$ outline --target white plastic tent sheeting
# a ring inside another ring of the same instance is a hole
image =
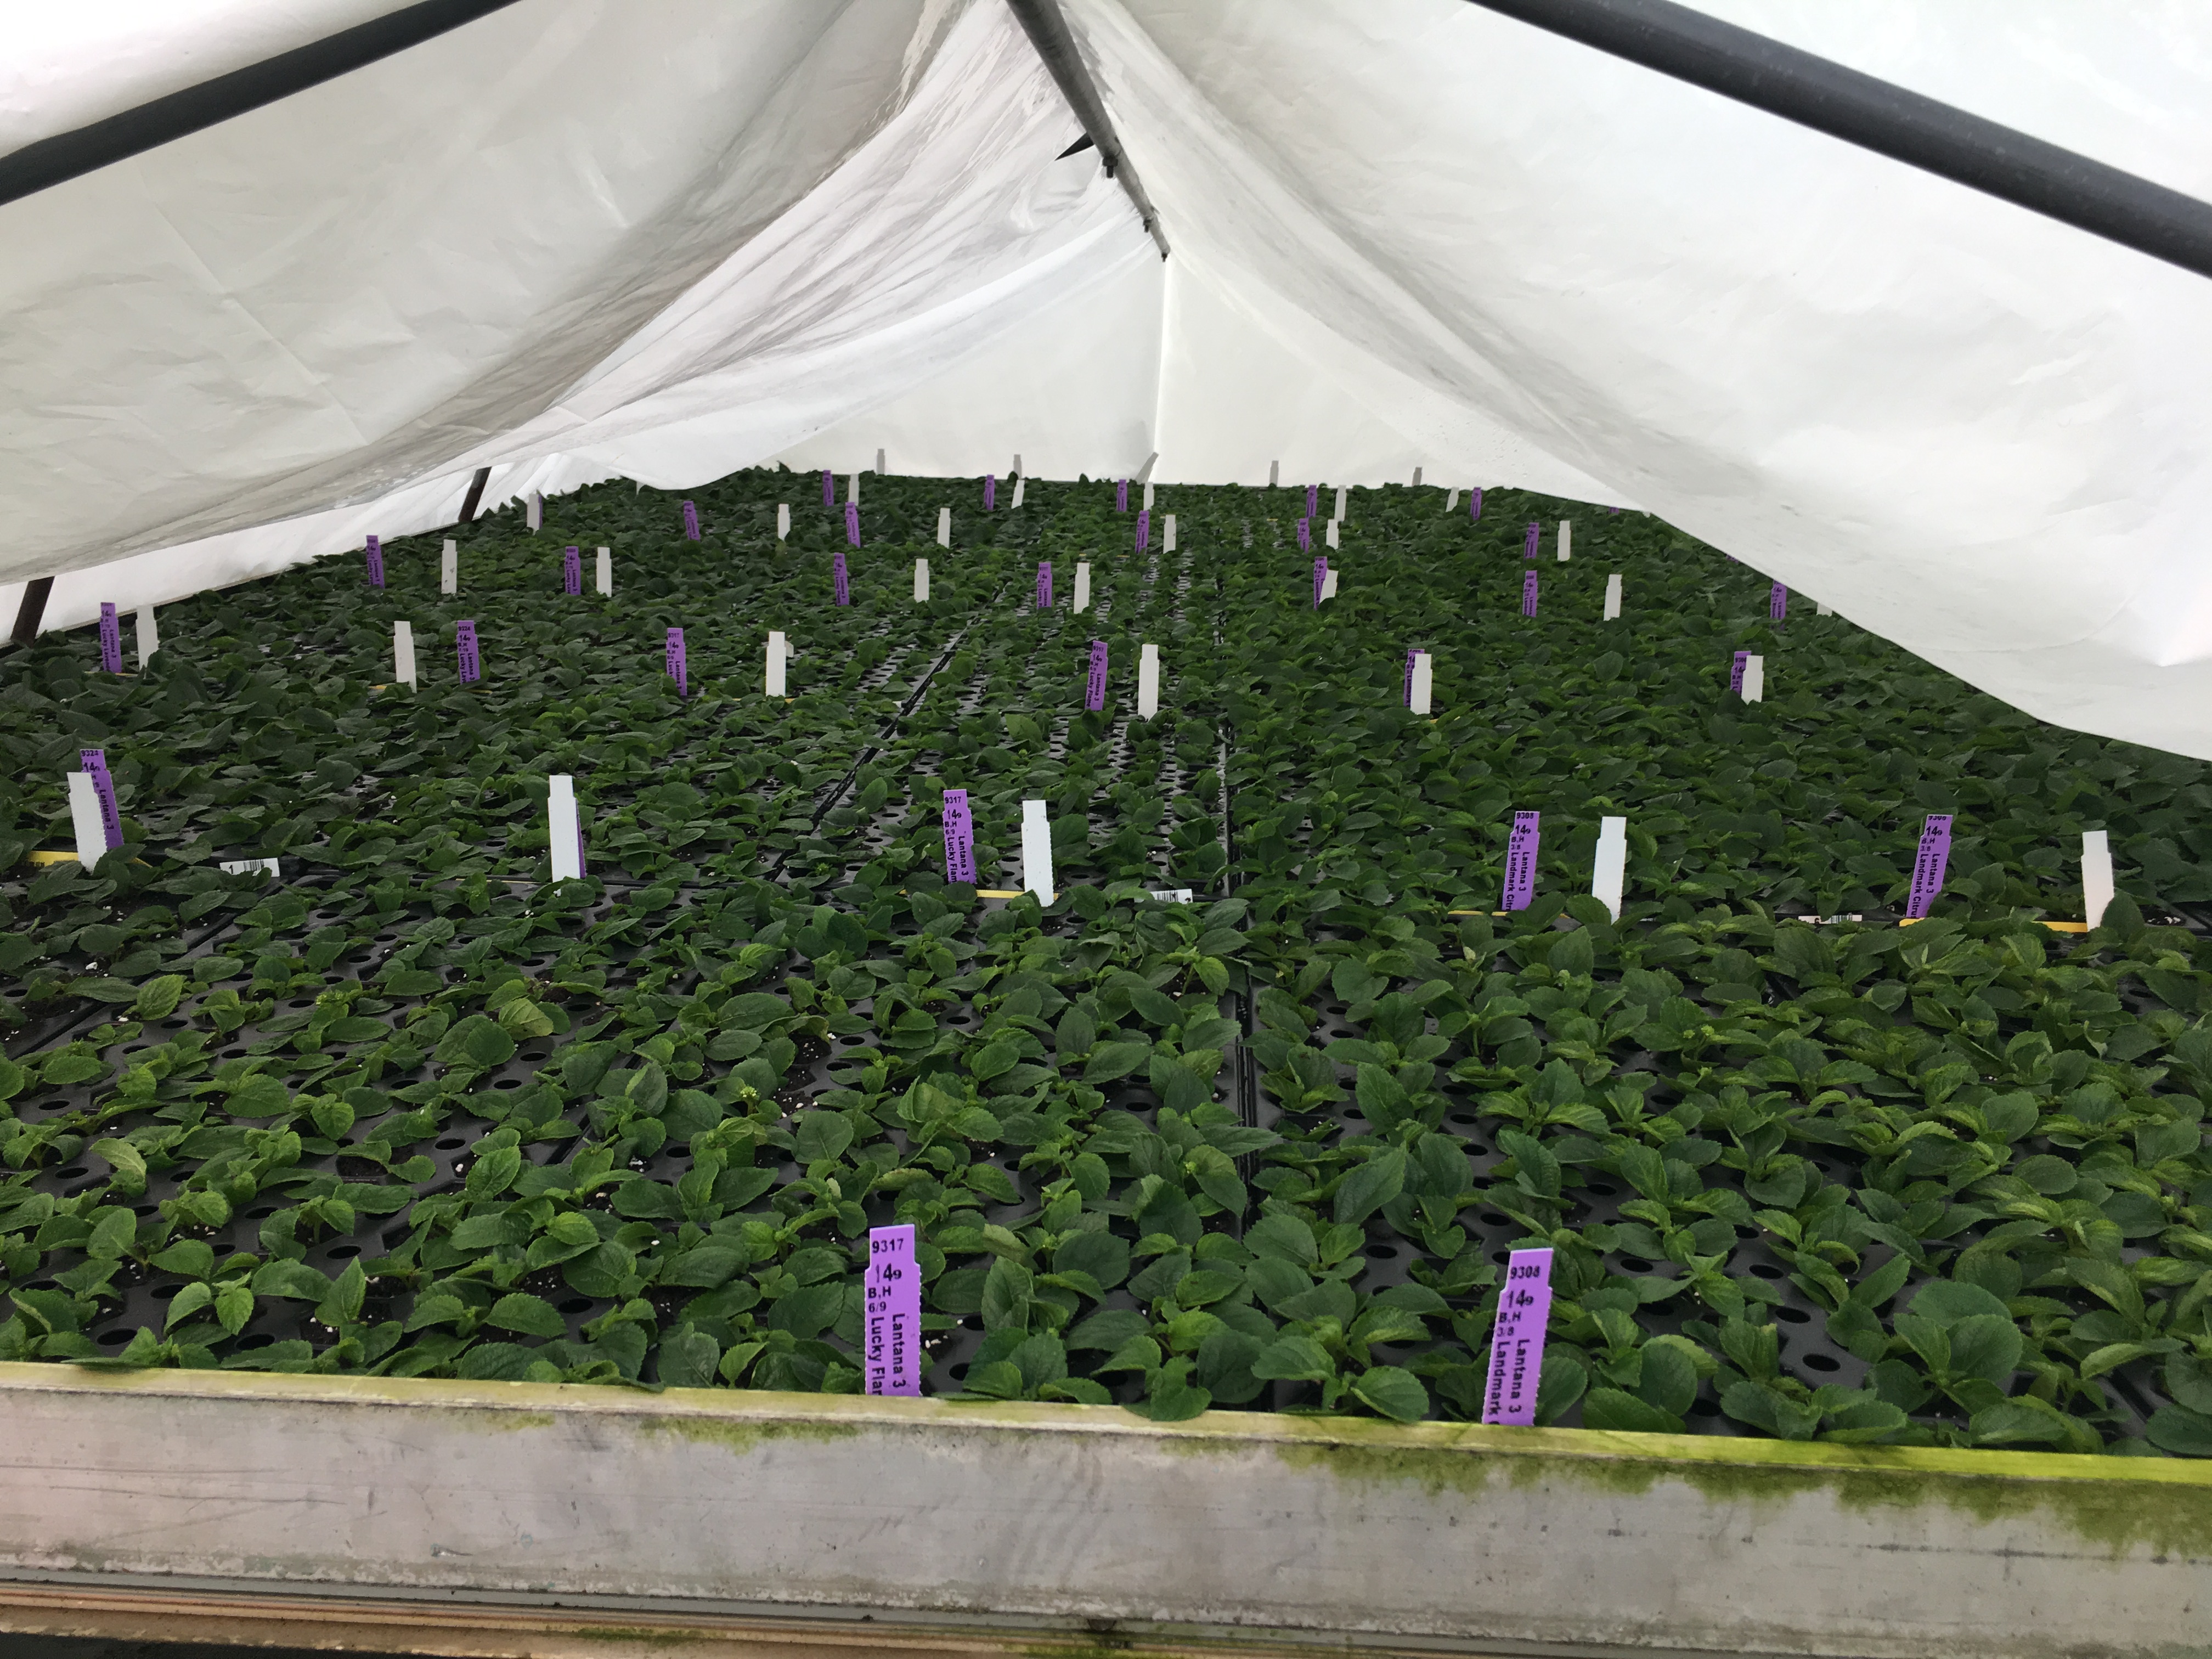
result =
[[[58,571],[54,623],[449,520],[473,467],[495,467],[488,502],[617,475],[681,488],[759,461],[926,473],[1121,474],[1157,449],[1160,482],[1291,481],[1510,484],[1650,510],[2008,701],[2057,722],[2212,759],[2212,581],[2197,551],[2212,288],[2197,276],[1454,0],[1060,0],[1174,252],[1164,264],[1091,151],[1055,161],[1077,125],[999,0],[526,1],[338,81],[9,207],[0,279],[0,494],[11,506],[0,574]],[[1704,1],[1712,13],[2197,196],[2212,196],[2212,15],[2186,6],[2089,9],[2034,0]],[[65,37],[0,95],[17,143],[169,88],[179,71],[161,52],[70,54]],[[192,24],[248,62],[247,5],[199,0]],[[302,40],[358,20],[362,4],[287,7]]]

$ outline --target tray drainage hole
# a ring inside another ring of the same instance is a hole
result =
[[[1619,1195],[1620,1189],[1609,1184],[1599,1182],[1584,1182],[1584,1190],[1599,1196],[1609,1198]]]
[[[95,1340],[102,1346],[120,1346],[128,1343],[135,1334],[134,1328],[117,1328],[102,1333]]]
[[[240,1351],[254,1350],[274,1345],[276,1338],[268,1333],[255,1333],[244,1337],[239,1340],[235,1346]]]
[[[466,1145],[465,1139],[459,1137],[451,1137],[439,1140],[436,1144],[438,1150],[447,1151],[457,1149]]]
[[[1781,1268],[1767,1264],[1753,1264],[1749,1271],[1754,1275],[1771,1281],[1778,1281],[1786,1278],[1786,1274]]]
[[[169,1285],[155,1287],[150,1292],[153,1298],[165,1302],[171,1300],[185,1287],[181,1285]]]
[[[246,1218],[257,1220],[266,1218],[276,1213],[279,1206],[258,1206],[245,1212]]]
[[[362,1249],[360,1246],[348,1244],[333,1247],[327,1253],[330,1257],[335,1260],[348,1260],[361,1255]]]
[[[1775,1316],[1778,1319],[1794,1324],[1803,1324],[1810,1322],[1811,1316],[1803,1310],[1785,1306],[1778,1306],[1774,1309]]]
[[[1651,1271],[1655,1264],[1646,1260],[1636,1257],[1623,1256],[1619,1259],[1622,1267],[1632,1273],[1644,1274]]]
[[[88,1172],[88,1166],[75,1165],[55,1171],[56,1179],[68,1179],[85,1176]]]
[[[1800,1362],[1808,1369],[1824,1373],[1833,1373],[1840,1371],[1842,1368],[1840,1362],[1827,1354],[1814,1352],[1805,1355]]]
[[[580,1297],[570,1297],[556,1304],[556,1310],[565,1315],[572,1315],[589,1310],[594,1304],[590,1298]]]

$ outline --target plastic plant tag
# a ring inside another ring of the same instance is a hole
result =
[[[1733,653],[1729,688],[1731,693],[1741,696],[1747,666],[1751,653],[1746,650],[1739,650]]]
[[[1748,703],[1763,702],[1763,655],[1747,653],[1745,659],[1741,694],[1743,702]]]
[[[1146,890],[1146,896],[1158,902],[1188,904],[1194,902],[1194,890],[1188,888],[1169,890]]]
[[[1480,487],[1471,490],[1469,497],[1470,515],[1472,520],[1479,521],[1481,516],[1483,505],[1483,491]]]
[[[936,540],[939,545],[949,549],[951,529],[951,510],[948,506],[939,509],[937,529]]]
[[[542,528],[544,504],[542,492],[532,490],[527,498],[526,507],[526,520],[527,529],[534,534]]]
[[[600,546],[597,550],[596,585],[598,592],[604,597],[612,597],[613,579],[611,549]]]
[[[790,507],[788,503],[778,503],[775,537],[780,540],[787,539],[790,528]]]
[[[102,671],[118,675],[122,670],[119,619],[117,608],[112,603],[102,602],[100,608],[98,635]]]
[[[1623,592],[1623,578],[1618,573],[1608,575],[1605,590],[1603,616],[1604,620],[1617,620],[1621,615]]]
[[[916,603],[928,602],[930,597],[930,566],[927,558],[917,558],[915,564],[913,597]]]
[[[1077,562],[1072,605],[1073,612],[1079,614],[1087,611],[1091,603],[1090,585],[1090,565],[1087,560]]]
[[[479,648],[475,620],[461,620],[457,625],[456,643],[459,681],[463,684],[477,683],[481,678]]]
[[[695,541],[701,539],[700,523],[696,504],[693,501],[686,500],[682,503],[684,532],[686,539]]]
[[[142,670],[151,657],[160,647],[155,606],[139,606],[135,614],[135,639],[137,663]]]
[[[1348,506],[1349,494],[1347,487],[1339,486],[1336,491],[1333,518],[1340,522],[1348,517]]]
[[[1046,802],[1040,799],[1024,799],[1022,804],[1021,845],[1022,848],[1022,890],[1036,894],[1041,903],[1050,905],[1054,897],[1051,842]]]
[[[1531,903],[1534,896],[1540,837],[1539,811],[1515,812],[1508,843],[1501,909],[1510,912],[1524,909]]]
[[[1496,1317],[1481,1419],[1486,1425],[1534,1426],[1552,1295],[1553,1249],[1540,1248],[1511,1251]]]
[[[1091,641],[1085,702],[1085,710],[1096,712],[1103,710],[1106,687],[1108,667],[1108,645],[1103,640],[1095,639]]]
[[[1137,516],[1135,535],[1135,551],[1141,553],[1149,550],[1151,533],[1151,512],[1149,508],[1140,509]]]
[[[1012,458],[1009,476],[1018,477],[1024,475],[1024,471],[1021,454],[1017,452]]]
[[[1913,868],[1906,911],[1907,917],[1924,919],[1943,884],[1952,835],[1953,816],[1936,813],[1926,817]]]
[[[846,556],[842,551],[833,555],[833,578],[834,604],[839,606],[848,606],[850,602],[849,576]]]
[[[995,474],[987,474],[984,480],[983,500],[984,507],[987,512],[995,510],[997,481]],[[941,517],[941,525],[949,528],[949,508]]]
[[[68,794],[78,860],[88,872],[108,849],[100,799],[91,775],[84,770],[72,770],[67,774]]]
[[[1825,617],[1834,614],[1831,607],[1825,604],[1816,603],[1816,616]]]
[[[1117,513],[1126,513],[1128,509],[1128,488],[1129,481],[1126,477],[1117,481],[1115,497],[1115,509]]]
[[[2106,909],[2115,895],[2114,877],[2107,830],[2100,830],[2083,832],[2081,860],[2085,923],[2093,929],[2100,926]]]
[[[787,652],[786,635],[781,631],[772,631],[769,635],[765,656],[764,695],[773,697],[786,696],[786,661]]]
[[[1336,598],[1339,572],[1332,568],[1325,571],[1321,598],[1324,601]]]
[[[846,505],[846,532],[848,544],[855,547],[860,546],[860,538],[858,504],[849,500]]]
[[[834,474],[826,468],[822,474],[823,496],[825,507],[834,507],[836,503]]]
[[[281,864],[277,858],[270,857],[221,861],[217,866],[225,873],[237,875],[261,872],[273,878],[281,878]]]
[[[974,884],[976,879],[972,818],[967,789],[955,788],[944,791],[942,818],[945,862],[945,878],[949,882]]]
[[[871,1395],[920,1396],[921,1277],[915,1256],[915,1227],[910,1224],[870,1229],[868,1264],[864,1280],[863,1365],[865,1392]]]
[[[1158,648],[1156,644],[1147,643],[1141,646],[1139,674],[1138,699],[1138,714],[1140,719],[1150,720],[1158,715],[1160,674]]]
[[[1148,512],[1152,508],[1155,503],[1154,485],[1148,480],[1144,483],[1141,505],[1143,509]]]
[[[1314,598],[1313,604],[1315,609],[1318,610],[1324,598],[1325,578],[1328,573],[1328,560],[1325,556],[1315,559],[1313,568]]]
[[[847,503],[849,507],[857,507],[860,499],[860,472],[857,470],[848,477],[848,483]]]
[[[1311,540],[1309,518],[1302,517],[1297,520],[1297,544],[1302,551],[1310,551]]]
[[[886,474],[886,451],[880,447],[876,453],[874,471],[879,477]]]
[[[454,596],[458,590],[458,544],[454,538],[444,538],[441,558],[441,594],[446,596]]]
[[[1559,526],[1557,544],[1557,562],[1570,562],[1571,541],[1571,521],[1561,520]]]
[[[1591,892],[1605,905],[1614,920],[1619,921],[1622,904],[1626,848],[1625,817],[1601,817],[1600,835],[1596,846]]]
[[[1013,507],[1020,507],[1024,503],[1026,479],[1025,476],[1018,476],[1015,480],[1014,490],[1010,505]]]
[[[102,749],[80,750],[80,765],[91,781],[98,803],[105,849],[112,850],[124,845],[115,787]]]
[[[1412,486],[1417,489],[1421,486],[1422,481],[1423,467],[1417,465],[1413,470],[1412,480]]]
[[[1459,500],[1460,493],[1455,488],[1448,493],[1446,506],[1447,515],[1455,510]]]
[[[418,688],[415,647],[410,623],[398,620],[393,626],[394,678],[396,682],[405,684],[411,690]]]
[[[1279,461],[1271,460],[1269,468],[1268,486],[1272,489],[1279,486]]]
[[[1770,617],[1771,621],[1780,622],[1785,620],[1788,608],[1788,589],[1783,583],[1776,582],[1771,586],[1770,597]]]
[[[665,666],[667,676],[676,681],[679,698],[688,698],[688,678],[685,645],[683,628],[672,626],[666,631],[665,651]]]
[[[1531,521],[1527,526],[1524,542],[1524,560],[1533,560],[1536,558],[1539,550],[1540,537],[1540,526],[1539,522]]]
[[[1414,653],[1408,688],[1408,708],[1417,716],[1428,715],[1431,710],[1432,686],[1432,664],[1430,653],[1424,650]]]
[[[386,585],[386,572],[380,537],[371,535],[366,538],[365,550],[368,580],[372,586],[381,590]]]
[[[1177,538],[1176,515],[1173,514],[1164,514],[1163,526],[1163,551],[1172,553],[1177,550]]]
[[[1536,571],[1531,570],[1525,573],[1522,596],[1522,615],[1533,617],[1538,614],[1539,580]]]
[[[572,545],[564,550],[562,565],[562,591],[565,595],[579,596],[582,591],[580,554],[580,547]]]
[[[1326,544],[1331,549],[1338,549],[1340,544],[1340,521],[1332,518],[1325,522],[1324,535]]]
[[[1406,657],[1403,673],[1402,701],[1410,708],[1414,670],[1417,659],[1421,653],[1418,647],[1409,647]]]
[[[580,879],[584,873],[582,841],[577,805],[574,795],[572,775],[554,775],[549,777],[549,844],[551,880]]]
[[[1042,610],[1050,608],[1052,605],[1052,572],[1050,561],[1040,562],[1037,573],[1036,592],[1036,608]]]
[[[1307,489],[1306,496],[1305,515],[1309,520],[1318,516],[1318,484],[1310,484]]]

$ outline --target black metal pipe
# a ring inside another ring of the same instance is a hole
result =
[[[17,646],[27,646],[34,641],[41,629],[43,616],[54,581],[52,575],[33,578],[27,582],[12,631],[11,641]]]
[[[488,466],[477,470],[459,511],[459,522],[468,523],[473,520],[488,483],[490,468]]]
[[[422,0],[380,17],[79,128],[47,137],[0,157],[0,204],[19,199],[282,99],[438,36],[513,3],[515,0]]]
[[[2027,209],[2203,276],[2212,276],[2212,204],[1668,0],[1471,0],[1486,8]]]
[[[1135,207],[1142,224],[1166,258],[1170,250],[1159,220],[1127,159],[1067,25],[1054,0],[1007,0],[1091,142],[1098,150],[1108,176],[1118,180]]]

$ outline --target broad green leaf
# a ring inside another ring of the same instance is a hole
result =
[[[567,1321],[550,1304],[537,1295],[514,1291],[501,1297],[487,1315],[485,1323],[496,1328],[547,1338],[562,1338],[568,1334]]]

